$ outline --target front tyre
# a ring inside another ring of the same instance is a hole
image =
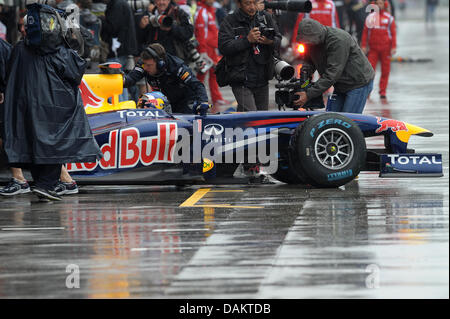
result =
[[[317,187],[339,187],[349,182],[354,179],[365,165],[366,153],[366,146],[364,137],[358,126],[350,119],[338,113],[323,113],[310,118],[297,128],[291,141],[290,149],[291,163],[293,163],[295,172],[307,182]]]

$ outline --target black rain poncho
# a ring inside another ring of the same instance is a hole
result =
[[[94,162],[102,156],[99,148],[92,134],[83,106],[78,86],[82,78],[87,63],[73,50],[60,45],[52,53],[43,53],[30,48],[21,41],[13,49],[7,72],[8,76],[5,95],[4,120],[4,146],[9,163],[60,164],[75,162]]]

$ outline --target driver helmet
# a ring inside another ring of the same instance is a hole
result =
[[[166,111],[167,109],[170,105],[168,100],[166,96],[162,93],[158,91],[153,91],[155,92],[144,93],[139,99],[137,105],[138,108],[154,108],[164,110]]]

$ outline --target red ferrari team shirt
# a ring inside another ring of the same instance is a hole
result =
[[[297,36],[299,23],[305,18],[310,18],[315,20],[321,23],[322,25],[332,27],[340,27],[339,22],[338,16],[334,2],[330,0],[312,0],[312,11],[309,13],[299,13],[297,19],[293,32],[292,36],[293,44]]]
[[[364,48],[368,45],[370,49],[375,50],[388,50],[396,48],[396,28],[395,21],[392,15],[382,9],[380,12],[374,12],[368,15],[364,28],[361,44],[361,47]]]

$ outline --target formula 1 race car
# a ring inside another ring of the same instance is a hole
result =
[[[85,75],[81,89],[91,127],[104,156],[101,160],[94,163],[68,163],[67,167],[72,176],[79,182],[112,183],[187,184],[205,183],[212,184],[236,180],[236,171],[239,166],[259,167],[279,181],[291,184],[309,184],[319,187],[338,187],[352,180],[362,171],[379,171],[381,177],[430,176],[442,176],[442,158],[440,154],[415,154],[413,150],[407,148],[411,135],[429,137],[433,135],[430,131],[401,121],[368,115],[314,111],[271,111],[238,113],[234,112],[202,116],[185,114],[172,114],[165,112],[159,98],[155,100],[152,108],[137,108],[132,101],[121,105],[111,92],[118,94],[123,89],[117,75]],[[384,149],[367,149],[365,138],[384,135]],[[114,98],[108,102],[108,95]]]
[[[118,102],[117,96],[122,90],[121,74],[107,75],[86,75],[80,87],[91,128],[104,156],[101,160],[94,163],[67,163],[68,171],[78,183],[139,184],[208,184],[240,182],[248,183],[248,178],[237,179],[236,172],[239,167],[263,167],[263,171],[279,181],[290,184],[308,184],[318,187],[338,187],[351,181],[362,171],[380,171],[380,177],[442,177],[442,156],[438,154],[417,154],[407,147],[411,135],[430,137],[434,134],[428,130],[401,121],[368,115],[317,111],[269,111],[209,114],[205,116],[182,114],[172,114],[164,110],[158,101],[151,108],[136,108],[134,101]],[[366,138],[384,136],[384,146],[379,149],[366,149]]]

